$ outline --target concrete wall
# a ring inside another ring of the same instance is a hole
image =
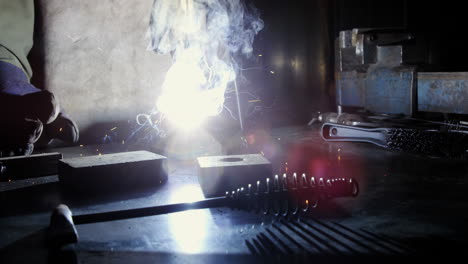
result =
[[[166,72],[171,64],[170,57],[156,54],[146,50],[147,42],[145,37],[148,25],[153,0],[67,0],[38,0],[42,32],[36,39],[36,45],[42,49],[43,65],[33,65],[38,74],[43,74],[43,86],[57,95],[63,108],[77,122],[84,138],[90,138],[101,131],[93,131],[93,127],[100,123],[110,123],[134,119],[138,113],[149,111],[153,106]]]

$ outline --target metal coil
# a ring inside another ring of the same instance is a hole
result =
[[[352,178],[333,178],[329,179],[309,177],[304,173],[299,176],[295,172],[291,175],[284,174],[281,176],[275,175],[273,179],[267,178],[263,181],[257,181],[255,185],[249,184],[246,188],[242,187],[230,192],[226,192],[226,197],[232,199],[232,207],[241,208],[261,212],[266,215],[271,213],[277,216],[286,216],[307,213],[318,206],[321,201],[334,198],[343,197],[356,197],[359,192],[359,186],[356,180]]]

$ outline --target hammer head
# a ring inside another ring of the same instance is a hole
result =
[[[78,240],[78,234],[73,221],[72,213],[68,206],[61,204],[55,208],[52,214],[49,227],[47,231],[47,235],[46,237],[48,246],[53,247],[60,247],[64,245],[69,244],[76,243]]]

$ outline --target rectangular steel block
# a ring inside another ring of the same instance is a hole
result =
[[[76,192],[98,192],[111,193],[143,188],[145,189],[157,186],[166,181],[168,177],[167,172],[166,157],[147,151],[133,151],[95,156],[91,156],[76,158],[64,159],[59,162],[58,169],[60,184],[63,189]]]
[[[468,72],[419,72],[417,83],[418,90],[417,94],[418,110],[426,112],[436,112],[462,114],[468,114]]]
[[[55,153],[49,153],[37,154],[26,156],[18,156],[12,157],[0,158],[0,181],[19,180],[23,179],[32,178],[57,174],[57,165],[59,160],[63,158],[61,153],[53,152]]]
[[[240,187],[245,187],[249,184],[253,185],[259,180],[263,180],[268,177],[272,177],[272,165],[265,157],[259,154],[248,154],[244,155],[214,156],[202,157],[197,158],[199,167],[198,179],[206,198],[220,196],[224,196],[226,191],[232,191]]]

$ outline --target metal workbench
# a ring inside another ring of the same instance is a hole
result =
[[[75,214],[132,208],[198,200],[204,198],[197,181],[197,167],[194,158],[169,158],[169,181],[156,189],[104,197],[83,197],[71,199],[64,197],[59,188],[57,175],[21,181],[0,183],[0,263],[40,263],[66,259],[78,263],[130,263],[169,262],[224,263],[254,262],[266,256],[274,256],[272,260],[285,261],[281,256],[294,256],[301,260],[315,257],[320,260],[324,257],[344,256],[349,260],[357,260],[361,257],[382,257],[386,260],[401,256],[424,254],[453,254],[466,243],[468,215],[468,167],[466,161],[431,158],[392,152],[362,143],[326,143],[321,140],[317,129],[293,127],[274,130],[264,142],[263,152],[273,163],[275,172],[307,170],[319,174],[347,175],[359,180],[361,192],[359,197],[334,200],[309,217],[289,220],[226,208],[206,209],[133,219],[76,226],[81,240],[76,245],[67,247],[59,257],[48,251],[43,244],[45,230],[48,225],[51,210],[61,202],[67,202]],[[87,146],[58,149],[66,158],[84,155],[96,155],[96,148],[102,153],[125,151],[125,146],[109,144],[97,146]]]

